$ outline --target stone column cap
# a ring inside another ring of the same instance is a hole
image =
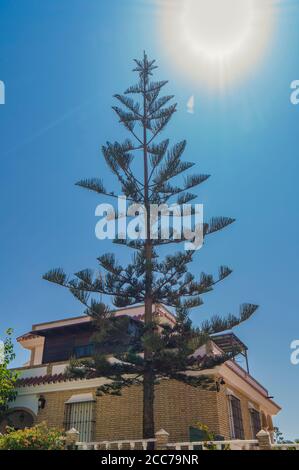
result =
[[[258,437],[269,436],[269,432],[262,429],[262,430],[259,431],[256,436]]]
[[[163,429],[160,430],[155,433],[156,437],[157,435],[160,436],[169,436],[169,433]]]
[[[74,428],[69,429],[67,432],[66,430],[66,434],[80,434],[79,431]]]

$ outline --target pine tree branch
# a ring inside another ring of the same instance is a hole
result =
[[[201,326],[201,330],[209,335],[229,330],[239,325],[250,318],[254,314],[258,307],[257,305],[249,304],[243,304],[240,308],[240,312],[238,317],[234,315],[229,314],[226,318],[222,318],[217,315],[213,316],[210,321],[203,322]]]
[[[102,181],[97,178],[88,178],[90,179],[86,179],[78,181],[75,185],[88,190],[104,195],[118,199],[120,197],[112,192],[108,192],[104,189],[105,188],[101,189],[100,182]],[[135,200],[128,197],[127,196],[127,200],[129,200],[133,202],[135,202]]]

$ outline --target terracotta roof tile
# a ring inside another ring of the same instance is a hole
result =
[[[52,375],[48,374],[47,375],[41,376],[22,378],[20,378],[17,382],[17,387],[34,386],[44,384],[54,383],[68,380],[64,374],[56,374]]]
[[[22,378],[18,379],[17,383],[17,387],[35,386],[54,383],[71,381],[80,380],[80,378],[72,378],[68,377],[64,374],[60,373],[61,374],[55,374],[53,375],[49,374],[41,376]],[[95,377],[95,374],[88,374],[90,375],[89,376],[85,378],[90,379]]]

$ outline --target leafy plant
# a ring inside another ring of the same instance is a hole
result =
[[[1,355],[0,366],[0,417],[4,415],[8,407],[8,403],[12,401],[16,398],[17,392],[15,387],[18,377],[18,373],[9,369],[9,364],[14,360],[15,356],[12,340],[13,329],[8,329],[6,332],[6,337],[4,341],[4,347]]]
[[[64,437],[63,432],[57,429],[47,427],[46,423],[42,423],[31,428],[27,428],[23,430],[15,430],[12,428],[7,428],[7,434],[0,436],[0,450],[64,450]]]
[[[200,422],[197,422],[194,427],[202,432],[204,437],[203,441],[204,443],[205,450],[218,450],[217,445],[213,442],[211,442],[216,440],[216,438],[215,433],[214,433],[210,431],[208,426]],[[221,450],[230,450],[230,446],[227,444],[223,445]]]

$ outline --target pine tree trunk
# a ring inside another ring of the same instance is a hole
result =
[[[155,376],[152,367],[152,352],[145,347],[144,351],[145,369],[143,379],[143,439],[153,438],[155,430],[154,425],[154,388]],[[152,249],[151,244],[146,249],[147,254],[146,259],[147,266],[146,269],[146,278],[148,278],[148,282],[147,282],[149,290],[148,295],[145,300],[145,318],[144,316],[145,325],[149,327],[152,323],[153,317],[152,308],[153,306],[151,294],[152,276],[151,261]]]
[[[154,437],[155,430],[154,427],[154,376],[151,370],[147,370],[144,374],[143,383],[143,439],[149,439]]]
[[[147,139],[147,134],[146,121],[147,117],[146,94],[146,79],[144,75],[143,84],[143,146],[144,168],[144,203],[146,210],[146,230],[145,253],[145,308],[144,321],[149,333],[153,319],[152,284],[152,243],[150,233],[150,212],[149,197],[148,164]],[[144,350],[144,355],[145,367],[143,381],[143,439],[154,438],[154,383],[155,379],[152,367],[152,351],[145,347]]]

